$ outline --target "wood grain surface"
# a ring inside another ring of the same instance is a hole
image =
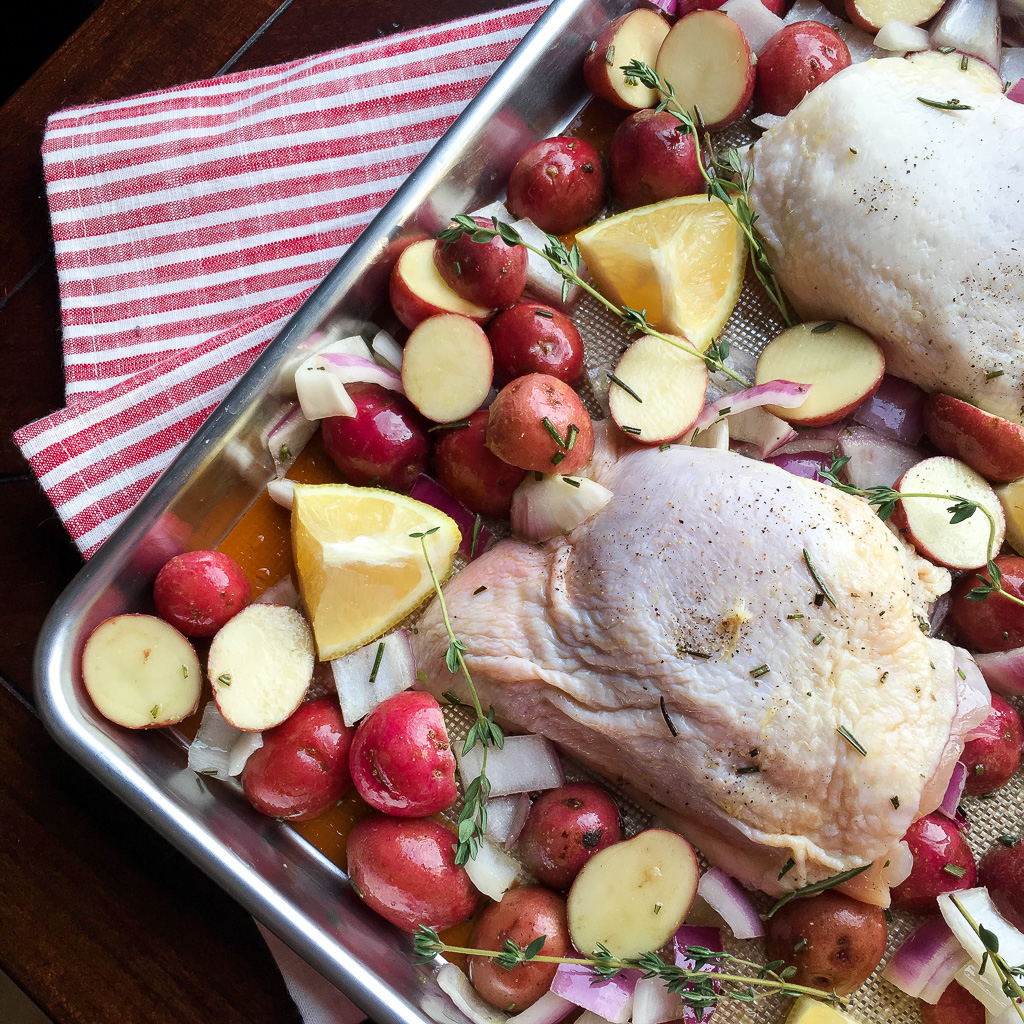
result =
[[[11,438],[12,430],[63,405],[59,306],[41,168],[40,146],[46,115],[70,104],[114,98],[226,72],[263,66],[405,29],[510,5],[502,0],[438,0],[426,6],[392,0],[107,0],[0,110],[0,465],[0,834],[0,965],[57,1024],[297,1024],[299,1017],[249,916],[55,746],[31,710],[32,656],[39,630],[53,602],[83,564]]]

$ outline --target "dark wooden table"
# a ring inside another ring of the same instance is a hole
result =
[[[57,283],[42,180],[40,145],[46,115],[66,105],[115,98],[234,70],[260,67],[382,35],[508,5],[507,0],[435,0],[430,5],[387,0],[107,0],[0,110],[0,528],[0,913],[0,966],[59,1024],[296,1024],[298,1016],[249,916],[57,748],[43,729],[32,708],[32,655],[41,626],[52,603],[83,564],[11,438],[12,430],[64,405]]]

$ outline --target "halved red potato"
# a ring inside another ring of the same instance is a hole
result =
[[[788,409],[775,406],[764,406],[767,411],[790,423],[802,426],[823,426],[837,422],[874,393],[881,383],[886,364],[881,349],[866,333],[852,325],[819,321],[800,324],[784,331],[769,342],[758,359],[754,383],[761,384],[774,380],[786,380],[812,385],[807,398],[800,406]]]
[[[462,298],[444,280],[434,262],[435,240],[425,239],[413,243],[404,249],[393,269],[390,280],[390,301],[396,316],[407,327],[412,329],[428,318],[445,313],[456,313],[481,323],[489,319],[493,311]]]
[[[1024,477],[1024,427],[987,412],[973,405],[947,395],[933,394],[926,399],[924,406],[925,429],[930,440],[944,454],[958,458],[987,479],[996,482],[1008,482]]]
[[[628,80],[620,69],[635,59],[654,67],[661,46],[669,31],[669,25],[659,13],[645,9],[637,9],[611,22],[598,37],[584,61],[584,75],[588,88],[596,95],[625,110],[635,110],[656,106],[660,98],[657,91],[648,88],[635,80]]]
[[[851,21],[859,27],[873,34],[878,32],[887,22],[894,20],[913,25],[920,25],[932,18],[943,5],[944,0],[845,0],[845,9]]]

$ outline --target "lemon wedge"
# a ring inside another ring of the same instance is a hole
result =
[[[720,331],[735,306],[742,289],[747,250],[742,232],[723,201],[698,195],[676,198],[631,210],[592,225],[575,235],[586,264],[603,294],[615,303],[646,311],[648,322],[664,332],[683,336],[702,352]]]
[[[452,519],[429,505],[387,490],[330,484],[319,485],[295,484],[292,517],[292,547],[301,598],[312,625],[319,658],[324,661],[341,656],[373,640],[414,610],[434,590],[420,538],[410,534],[436,531],[425,537],[428,556],[439,581],[449,576],[462,535]]]
[[[824,1003],[807,996],[799,996],[786,1020],[786,1024],[857,1024],[854,1018]]]

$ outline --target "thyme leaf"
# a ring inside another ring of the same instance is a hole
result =
[[[819,881],[811,883],[787,893],[778,900],[769,910],[765,916],[771,918],[775,913],[794,899],[814,895],[843,884],[865,871],[871,866],[871,862]]]

